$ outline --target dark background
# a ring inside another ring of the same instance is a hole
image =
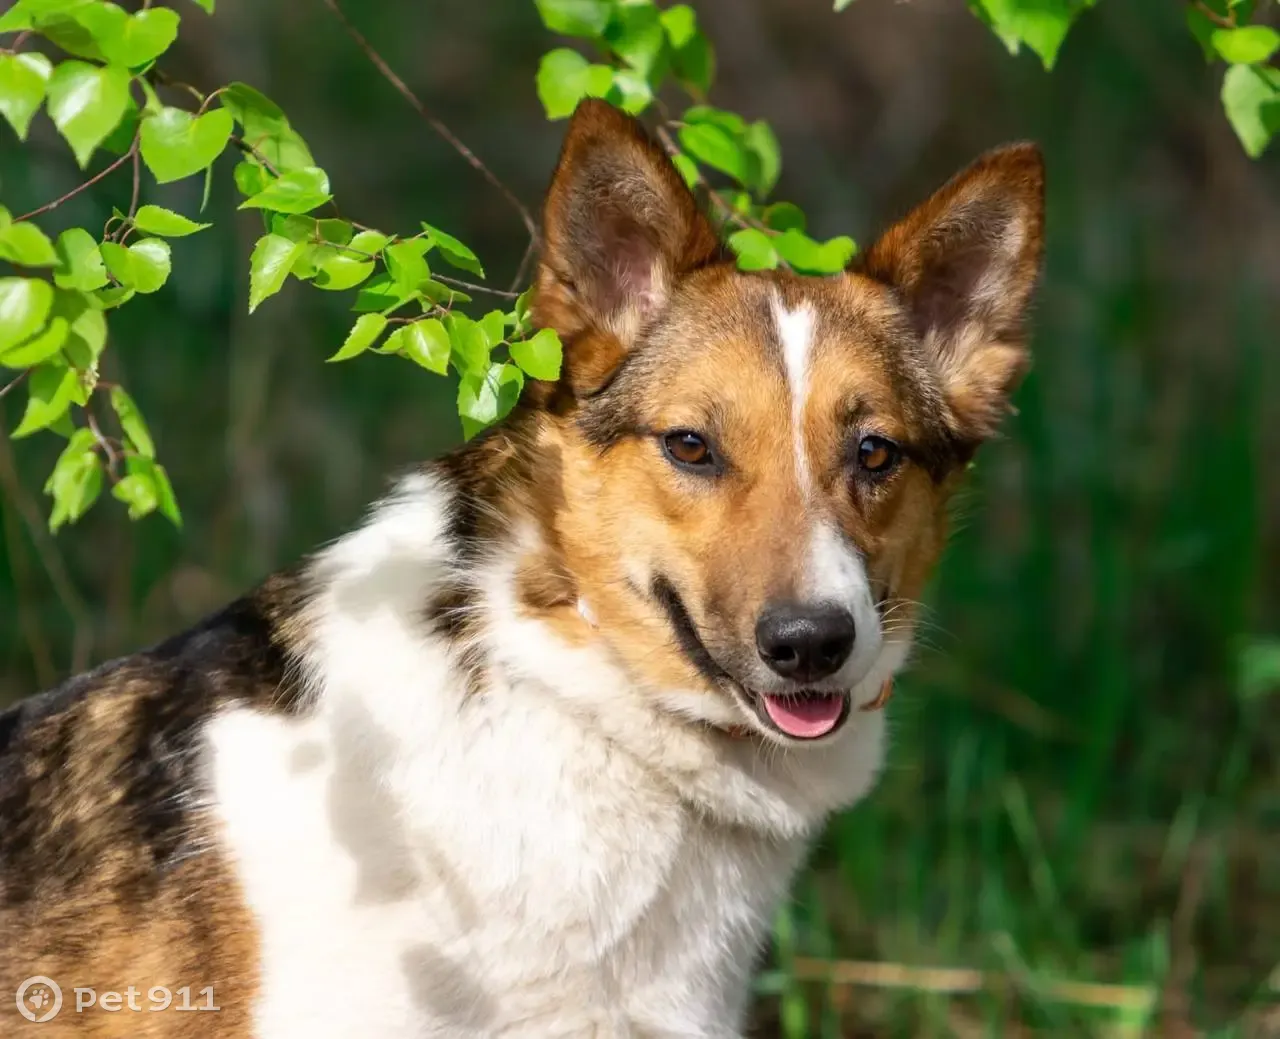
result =
[[[924,647],[892,706],[893,766],[875,795],[832,826],[780,927],[761,995],[761,1034],[825,1035],[1139,1034],[1145,1004],[1169,1035],[1189,1019],[1257,1035],[1280,1022],[1258,996],[1280,963],[1280,700],[1242,682],[1242,654],[1263,654],[1280,626],[1279,410],[1280,163],[1247,160],[1219,109],[1220,70],[1206,66],[1175,2],[1113,0],[1083,15],[1050,75],[1028,54],[1015,58],[956,0],[862,0],[835,16],[828,0],[694,0],[721,62],[712,102],[772,122],[784,146],[778,196],[803,204],[816,234],[851,233],[861,243],[988,146],[1025,136],[1043,143],[1049,170],[1048,258],[1032,344],[1036,362],[1004,439],[983,451],[931,603]],[[294,284],[247,317],[247,258],[261,223],[234,210],[230,155],[219,162],[208,231],[175,242],[171,285],[113,315],[109,364],[146,413],[187,519],[180,533],[156,517],[134,526],[111,501],[54,539],[45,532],[41,486],[60,444],[52,435],[0,446],[0,704],[181,627],[354,522],[392,470],[439,451],[459,436],[450,385],[394,357],[324,366],[350,325],[349,301]],[[379,77],[318,0],[222,0],[213,19],[184,4],[182,44],[165,68],[204,89],[243,78],[282,105],[331,176],[344,215],[389,231],[412,231],[423,218],[466,239],[504,287],[526,244],[516,215]],[[531,206],[545,188],[562,130],[546,123],[532,88],[538,56],[556,44],[527,0],[350,3],[349,14],[421,97]],[[27,148],[0,132],[0,199],[23,213],[79,182],[69,152],[42,115]],[[128,195],[127,175],[49,215],[42,227],[98,226]],[[200,187],[192,181],[143,195],[194,216]],[[812,957],[841,959],[845,986],[807,985]],[[1065,1003],[1045,993],[1044,976],[1126,989],[1072,988]],[[933,966],[989,971],[990,989],[971,996],[977,976],[921,973]],[[0,404],[6,430],[17,425],[21,393]]]

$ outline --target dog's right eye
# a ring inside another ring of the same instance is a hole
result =
[[[717,467],[717,462],[714,454],[704,438],[695,432],[684,430],[678,430],[666,434],[662,439],[664,452],[670,461],[678,467],[686,470],[703,471]]]

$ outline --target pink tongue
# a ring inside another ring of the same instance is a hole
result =
[[[843,708],[843,697],[839,694],[808,694],[800,696],[784,696],[764,695],[764,704],[769,717],[783,732],[792,737],[810,739],[822,736],[834,729],[840,718]]]

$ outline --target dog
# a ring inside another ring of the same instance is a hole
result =
[[[995,433],[1028,362],[1024,326],[1041,264],[1044,172],[1037,147],[1021,143],[989,152],[898,222],[837,277],[738,271],[695,197],[641,124],[602,101],[586,100],[572,116],[547,198],[532,317],[564,342],[561,379],[528,386],[512,417],[448,456],[406,474],[358,528],[181,635],[70,680],[0,715],[0,980],[8,993],[38,975],[37,1007],[9,1006],[2,1034],[19,1036],[49,1005],[45,982],[57,982],[65,1004],[39,1034],[286,1038],[540,1036],[733,1037],[746,1026],[751,979],[777,909],[823,822],[869,792],[883,763],[886,694],[909,654],[918,598],[946,539],[948,504],[979,444]]]

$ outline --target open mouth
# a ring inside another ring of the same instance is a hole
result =
[[[793,694],[762,694],[757,697],[769,721],[784,734],[794,739],[805,740],[817,739],[834,731],[846,720],[849,712],[849,696],[842,692],[814,691],[803,691]]]
[[[728,685],[741,702],[755,713],[762,723],[788,737],[798,740],[815,740],[835,732],[847,721],[850,711],[850,694],[842,691],[804,690],[786,694],[759,693],[746,689],[721,667],[705,646],[692,619],[672,584],[660,576],[653,583],[653,595],[663,607],[682,651],[708,681],[721,685]]]

